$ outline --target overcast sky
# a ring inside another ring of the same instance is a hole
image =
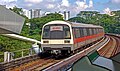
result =
[[[37,9],[35,8],[40,9],[43,11],[47,11],[52,12],[59,11],[63,12],[61,11],[70,11],[72,15],[75,15],[81,11],[88,10],[93,10],[98,11],[102,13],[105,11],[114,10],[120,10],[120,0],[0,0],[0,4],[5,5],[7,5],[7,7],[11,7],[15,6],[29,10],[30,9]]]

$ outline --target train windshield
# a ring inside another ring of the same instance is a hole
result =
[[[70,34],[70,30],[69,26],[65,25],[56,24],[54,25],[48,25],[44,27],[43,34],[43,39],[70,39],[71,38]]]

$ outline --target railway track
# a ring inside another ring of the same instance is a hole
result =
[[[57,66],[57,63],[63,62],[65,63],[62,63],[62,66],[59,67],[65,66],[64,65],[65,64],[69,64],[81,58],[83,56],[87,55],[87,53],[89,53],[91,51],[96,50],[96,46],[98,50],[98,51],[101,55],[106,57],[110,57],[118,53],[119,51],[120,53],[120,48],[116,48],[116,47],[120,47],[120,44],[117,43],[120,43],[120,38],[113,36],[108,35],[111,37],[109,38],[110,40],[104,47],[100,48],[99,47],[106,43],[107,43],[108,39],[108,36],[102,40],[99,41],[99,43],[97,43],[94,45],[90,47],[85,49],[86,50],[79,52],[81,53],[75,53],[77,54],[70,57],[71,58],[70,60],[64,59],[66,58],[60,59],[58,60],[51,57],[41,58],[37,56],[36,55],[36,59],[34,56],[30,58],[26,58],[22,60],[18,60],[18,63],[16,59],[16,62],[15,60],[13,64],[11,61],[11,65],[9,62],[7,65],[8,66],[3,66],[7,68],[3,70],[12,71],[38,71],[46,68],[50,66],[55,66],[55,63]],[[103,44],[98,44],[101,43]],[[119,45],[116,45],[117,44]],[[72,59],[72,62],[71,61]],[[12,66],[13,65],[15,66]]]
[[[7,66],[3,67],[6,69],[3,70],[12,71],[23,71],[23,70],[28,71],[37,70],[35,71],[41,70],[45,68],[55,64],[56,63],[60,62],[60,61],[64,59],[57,60],[51,57],[43,58],[42,59],[39,57],[34,58],[34,56],[30,58],[26,58],[19,60],[19,59],[13,62],[13,61],[7,64]],[[91,49],[89,47],[89,50],[87,52]],[[25,61],[26,60],[28,61]],[[13,65],[15,66],[12,66]],[[5,68],[5,67],[6,67],[7,68]]]
[[[13,60],[9,62],[4,62],[0,63],[0,71],[9,71],[13,68],[18,67],[22,64],[28,63],[32,61],[33,60],[39,59],[40,58],[36,55],[30,55],[32,56],[27,56],[22,58],[18,58]]]
[[[13,71],[24,71],[22,70],[29,71],[33,71],[39,69],[40,70],[45,68],[48,67],[48,66],[53,64],[61,60],[56,60],[52,58],[48,58],[50,57],[46,58],[41,59],[41,58],[34,61],[32,61],[26,64],[20,65],[20,66],[10,70]]]
[[[110,56],[113,56],[120,52],[120,37],[114,37],[116,41],[116,45],[115,46],[116,48],[114,50],[112,55]]]
[[[115,55],[120,52],[120,37],[118,37],[113,35],[109,35],[110,41],[107,43],[109,44],[107,44],[103,47],[99,49],[98,48],[98,53],[102,56],[108,58],[109,58]]]

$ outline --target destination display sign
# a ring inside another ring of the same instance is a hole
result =
[[[50,31],[63,31],[63,26],[51,26],[50,29]]]

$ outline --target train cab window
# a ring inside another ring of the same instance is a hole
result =
[[[49,26],[45,26],[44,29],[43,34],[43,38],[50,38],[50,27]]]
[[[69,26],[65,25],[57,24],[51,24],[53,25],[48,25],[44,27],[43,34],[43,39],[70,39],[71,37],[70,33],[70,29]]]
[[[68,26],[64,26],[64,38],[70,38],[70,30]]]

